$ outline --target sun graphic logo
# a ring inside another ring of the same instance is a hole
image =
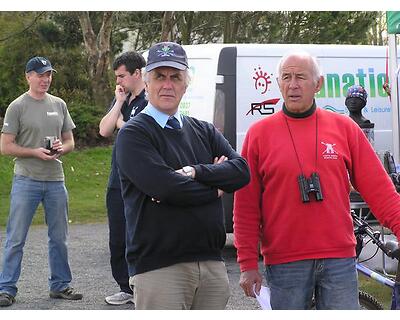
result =
[[[261,66],[258,66],[258,68],[254,68],[255,74],[253,78],[255,82],[254,83],[255,89],[261,91],[261,94],[265,94],[268,89],[269,84],[271,84],[270,76],[269,76],[267,72],[263,72]]]

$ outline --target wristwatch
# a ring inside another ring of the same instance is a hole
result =
[[[185,174],[186,176],[191,177],[193,176],[193,169],[194,171],[193,167],[190,166],[186,166],[182,168],[182,170]]]

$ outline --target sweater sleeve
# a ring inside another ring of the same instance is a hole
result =
[[[350,139],[351,157],[351,164],[350,175],[353,185],[360,193],[369,206],[375,217],[385,226],[391,229],[398,239],[400,239],[400,196],[396,191],[394,186],[391,180],[378,157],[367,139],[361,129],[356,127],[351,134],[355,137]]]
[[[208,130],[211,147],[213,153],[212,158],[218,157],[219,158],[223,155],[229,159],[219,164],[201,164],[193,165],[196,171],[196,180],[207,185],[215,187],[229,193],[237,190],[248,184],[250,178],[249,171],[246,161],[231,147],[229,143],[224,137],[214,126],[207,124],[209,126]]]
[[[249,184],[235,193],[234,206],[234,213],[233,217],[234,223],[234,244],[237,249],[237,260],[240,265],[240,271],[258,270],[258,263],[259,255],[258,246],[260,238],[261,214],[261,205],[262,189],[261,178],[258,169],[258,145],[257,140],[252,134],[251,128],[247,134],[243,143],[242,156],[247,160],[250,170],[251,179]]]
[[[143,128],[136,126],[132,123],[128,123],[120,131],[117,137],[116,144],[116,157],[120,175],[124,177],[137,187],[140,191],[149,196],[163,202],[178,206],[192,206],[201,205],[216,200],[219,196],[216,188],[205,185],[195,180],[175,172],[175,170],[166,164],[156,148],[153,144],[149,135]]]

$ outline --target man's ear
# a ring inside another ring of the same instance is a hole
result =
[[[318,81],[317,82],[315,90],[315,93],[319,92],[322,87],[322,86],[324,82],[324,77],[322,76],[320,76]]]
[[[135,73],[135,75],[138,79],[142,78],[142,74],[140,69],[136,69],[134,73]]]

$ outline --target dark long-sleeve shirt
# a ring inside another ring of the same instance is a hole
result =
[[[218,195],[217,188],[231,193],[249,183],[249,172],[245,160],[235,152],[224,137],[209,123],[184,116],[182,129],[161,128],[153,118],[145,114],[140,114],[128,122],[119,132],[116,143],[117,159],[121,180],[127,226],[127,257],[130,275],[141,273],[175,264],[175,263],[208,260],[222,260],[221,251],[226,241],[222,202]],[[195,180],[174,171],[188,165],[194,167],[196,171]],[[227,156],[228,160],[219,164],[213,164],[214,157]],[[152,201],[153,197],[161,202]]]

